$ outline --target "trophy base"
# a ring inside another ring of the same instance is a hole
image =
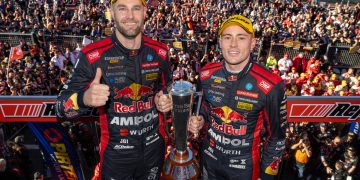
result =
[[[172,149],[165,161],[162,173],[162,179],[167,180],[197,180],[200,176],[199,164],[193,155],[192,151],[188,148],[184,151],[179,151],[174,148],[175,149]]]

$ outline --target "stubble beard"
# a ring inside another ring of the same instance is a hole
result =
[[[122,26],[121,26],[119,21],[116,21],[116,27],[117,31],[125,37],[125,38],[130,39],[135,39],[141,32],[141,23],[142,25],[143,23],[142,21],[139,26],[138,25],[135,29],[131,30],[127,30]]]

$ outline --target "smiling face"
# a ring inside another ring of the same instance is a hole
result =
[[[146,11],[146,8],[143,6],[142,1],[138,0],[119,0],[111,6],[111,14],[115,22],[117,33],[118,33],[128,39],[133,39],[138,36],[141,32],[142,28],[144,24],[144,20]]]
[[[236,66],[236,70],[241,71],[245,66],[248,62],[250,58],[250,54],[251,50],[255,47],[255,40],[252,36],[252,35],[247,32],[241,27],[236,25],[232,25],[232,26],[227,27],[223,32],[220,39],[220,46],[222,50],[222,53],[226,63],[226,65],[231,66]]]

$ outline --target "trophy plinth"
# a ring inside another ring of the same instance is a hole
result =
[[[177,81],[172,84],[172,88],[170,94],[172,98],[173,103],[172,118],[172,123],[174,127],[175,148],[171,150],[165,161],[162,173],[162,178],[166,180],[186,180],[184,179],[196,180],[200,175],[199,165],[194,156],[192,151],[186,146],[187,142],[187,130],[188,120],[191,115],[194,95],[194,91],[191,83],[186,81]]]
[[[162,178],[166,180],[196,180],[199,178],[200,174],[199,165],[194,156],[193,155],[192,151],[188,148],[184,151],[178,151],[174,148],[169,154],[165,161],[162,174],[163,172]]]

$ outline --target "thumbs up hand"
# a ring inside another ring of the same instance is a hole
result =
[[[102,76],[102,72],[100,68],[97,68],[96,74],[90,86],[85,92],[83,97],[83,101],[86,106],[93,107],[99,107],[105,105],[108,100],[110,94],[110,90],[109,86],[104,84],[100,84],[100,81]]]

